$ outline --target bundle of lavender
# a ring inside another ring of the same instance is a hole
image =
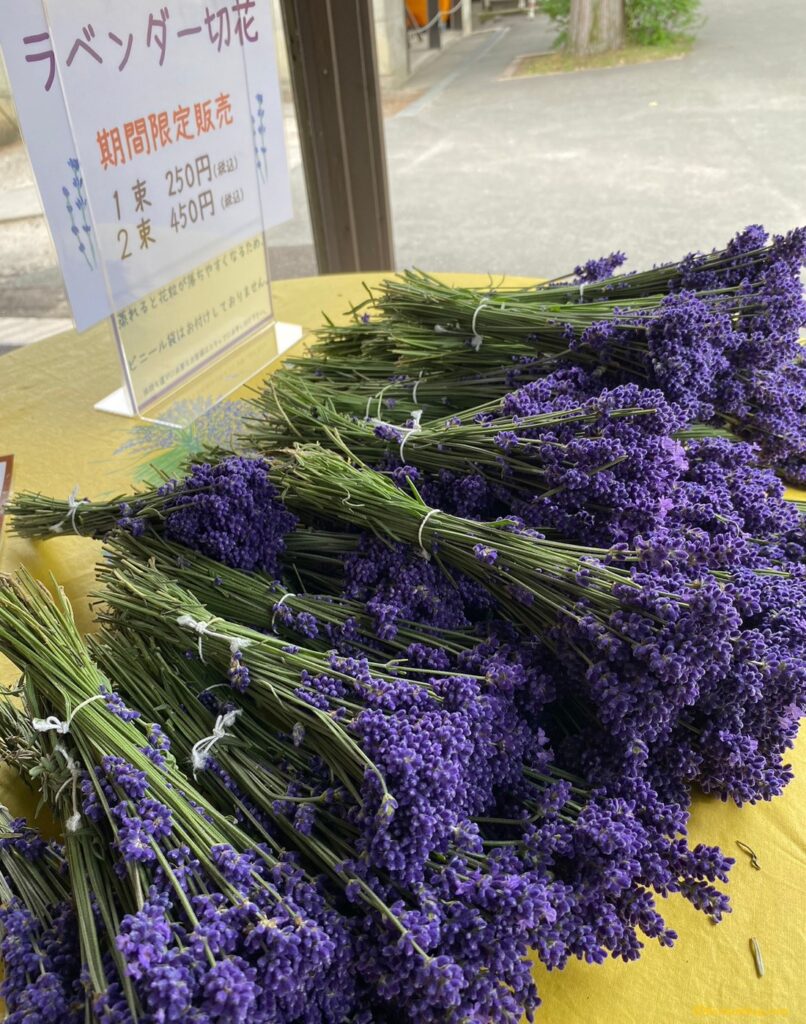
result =
[[[232,455],[215,464],[201,463],[191,466],[188,476],[180,484],[170,479],[157,488],[96,502],[77,497],[77,490],[65,500],[47,497],[37,493],[19,493],[7,504],[6,510],[12,518],[14,532],[20,536],[47,538],[66,533],[97,538],[105,536],[117,528],[125,528],[137,535],[148,528],[182,544],[192,537],[193,545],[200,551],[241,567],[275,573],[283,550],[285,535],[295,526],[295,519],[275,500],[277,492],[268,475],[269,466],[263,461]]]
[[[367,301],[353,310],[354,322],[346,327],[327,326],[313,352],[316,363],[297,362],[293,372],[315,383],[323,380],[335,390],[347,384],[354,394],[361,381],[370,382],[364,400],[393,401],[422,398],[430,410],[441,390],[448,404],[455,389],[472,388],[473,378],[508,373],[510,386],[546,375],[559,365],[580,365],[595,372],[594,385],[630,382],[662,390],[669,400],[683,405],[689,418],[710,421],[760,444],[764,460],[794,482],[806,480],[806,369],[797,336],[806,319],[799,274],[806,258],[806,230],[800,228],[765,245],[767,234],[755,225],[740,233],[723,251],[703,257],[692,253],[678,263],[640,274],[611,277],[589,288],[584,280],[569,289],[551,288],[476,291],[451,287],[426,274],[410,272],[384,282]],[[361,366],[354,385],[349,383],[349,363]]]
[[[621,256],[576,267],[574,280],[518,291],[452,289],[420,273],[387,282],[345,329],[327,325],[312,355],[272,376],[246,425],[249,457],[220,451],[156,489],[103,502],[19,494],[9,508],[17,533],[40,538],[72,533],[106,538],[96,606],[102,629],[86,652],[73,632],[65,605],[55,607],[27,580],[0,590],[0,648],[25,668],[24,710],[0,712],[2,750],[65,825],[64,848],[31,863],[44,877],[41,899],[19,873],[0,892],[0,900],[27,908],[19,926],[49,937],[66,900],[76,915],[56,959],[31,959],[14,976],[16,1005],[102,1020],[329,1022],[515,1021],[538,1005],[526,953],[560,969],[570,957],[635,959],[645,937],[672,944],[654,899],[675,891],[717,921],[729,907],[718,886],[731,863],[717,850],[685,843],[691,785],[742,805],[779,796],[792,775],[785,761],[806,702],[806,514],[785,497],[780,475],[799,476],[804,420],[796,333],[804,313],[797,276],[805,233],[771,240],[754,227],[717,252],[638,274],[616,274]],[[61,889],[48,872],[64,856]],[[33,842],[17,821],[13,842]]]
[[[431,421],[414,418],[397,425],[375,417],[361,418],[339,412],[329,400],[298,381],[284,385],[282,399],[273,387],[260,398],[261,416],[252,422],[252,445],[270,455],[296,442],[318,442],[365,462],[403,487],[413,482],[427,503],[462,516],[490,519],[515,513],[531,527],[583,543],[605,545],[675,533],[682,543],[697,530],[700,548],[711,539],[723,543],[725,533],[749,535],[753,542],[725,554],[729,564],[758,564],[756,543],[769,545],[797,527],[798,511],[783,499],[784,488],[771,472],[757,468],[758,450],[747,444],[710,436],[710,428],[686,429],[683,408],[666,400],[661,392],[625,385],[593,391],[586,373],[578,368],[563,370],[504,395],[499,401]],[[720,506],[709,513],[707,502]]]
[[[6,1004],[8,1024],[30,1024],[37,1021],[61,1021],[67,1024],[78,1024],[85,1019],[83,987],[75,905],[72,900],[64,849],[46,841],[22,819],[12,817],[6,808],[0,806],[0,957],[4,970],[0,993]],[[4,708],[2,739],[15,733],[13,721]]]
[[[352,812],[350,786],[340,787],[297,732],[280,733],[248,703],[261,671],[256,656],[251,681],[231,680],[230,700],[213,697],[205,661],[197,662],[198,702],[182,656],[131,633],[134,606],[126,602],[123,627],[95,646],[107,674],[97,671],[75,634],[66,604],[54,605],[25,577],[0,591],[0,650],[26,665],[25,712],[0,722],[0,733],[10,758],[64,820],[70,901],[77,916],[69,963],[85,963],[86,1010],[102,1020],[296,1021],[387,1020],[394,1014],[415,1021],[475,1018],[515,1021],[538,1004],[525,952],[532,946],[550,966],[562,966],[569,954],[600,962],[608,952],[631,960],[641,951],[635,928],[667,945],[675,939],[655,910],[651,892],[679,892],[717,920],[729,908],[711,882],[724,878],[731,863],[711,848],[680,845],[686,817],[634,779],[616,789],[587,790],[550,766],[550,753],[536,742],[530,754],[522,742],[503,751],[511,777],[484,770],[477,759],[443,772],[431,787],[432,812],[419,818],[422,876],[416,883],[395,856],[384,868],[373,868]],[[481,808],[485,787],[498,784],[506,794],[492,815],[459,823],[442,842],[421,833],[433,815],[456,813],[457,771]],[[128,592],[172,617],[176,601],[198,612],[194,601],[143,568]],[[20,1002],[38,997],[43,1020],[55,1020],[63,991],[26,976],[14,975]],[[422,804],[423,784],[409,777],[396,806],[381,818],[406,818],[411,795]],[[467,676],[441,695],[444,708],[469,699]],[[251,639],[222,621],[201,635],[207,649],[221,635]],[[384,710],[405,744],[413,741],[400,707]],[[445,738],[433,720],[421,737],[421,755]],[[132,703],[135,696],[161,719],[147,724]],[[385,703],[404,694],[400,680],[387,688]],[[176,757],[192,763],[197,782],[180,770]],[[618,825],[618,846],[603,838],[611,823]],[[299,861],[282,852],[290,843]],[[140,576],[152,585],[140,594]],[[614,885],[613,864],[623,864]],[[490,720],[480,704],[477,720]]]
[[[277,472],[286,502],[295,510],[349,522],[395,542],[417,546],[423,554],[482,583],[506,618],[541,636],[568,669],[568,688],[575,687],[593,704],[599,722],[623,750],[644,757],[647,742],[675,752],[680,758],[679,770],[667,775],[667,786],[684,777],[741,801],[768,798],[781,790],[790,776],[779,756],[793,741],[806,691],[803,621],[804,575],[743,569],[729,575],[693,561],[685,547],[678,553],[663,537],[631,551],[584,548],[544,538],[512,518],[483,523],[445,513],[400,490],[383,476],[316,446],[296,448]],[[695,740],[680,740],[680,732],[691,728]]]
[[[0,650],[25,670],[24,699],[30,722],[27,745],[15,726],[13,749],[2,722],[9,759],[32,781],[64,825],[72,904],[77,917],[82,978],[86,994],[81,1013],[102,1021],[175,1020],[225,1021],[296,1020],[309,1011],[317,1019],[340,1020],[354,1005],[356,979],[343,960],[350,943],[345,922],[322,895],[316,882],[284,852],[256,843],[206,800],[171,756],[161,729],[124,704],[89,658],[63,596],[55,605],[38,585],[24,575],[17,580],[4,579],[0,591]],[[56,1020],[55,993],[48,993],[40,1010],[42,1020]]]
[[[564,394],[559,401],[539,401],[529,388],[520,389],[494,405],[459,416],[424,423],[416,419],[401,427],[373,418],[363,420],[340,413],[327,401],[317,402],[316,392],[297,386],[285,390],[281,406],[253,425],[252,442],[260,450],[272,455],[293,441],[329,444],[392,476],[398,483],[413,482],[428,503],[458,514],[488,519],[514,513],[535,529],[558,530],[568,538],[584,537],[588,543],[603,544],[626,541],[652,530],[665,515],[670,494],[686,464],[682,445],[671,437],[686,421],[682,409],[667,402],[662,393],[624,384],[573,405]]]

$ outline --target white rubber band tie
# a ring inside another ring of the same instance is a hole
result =
[[[484,298],[479,304],[474,311],[471,324],[472,336],[470,343],[471,348],[475,351],[478,352],[483,341],[483,336],[477,333],[477,318],[481,310],[484,306],[489,305],[489,301]]]
[[[82,536],[76,524],[75,518],[79,506],[86,503],[89,504],[89,499],[78,499],[79,484],[76,484],[71,491],[67,499],[68,511],[61,521],[49,527],[50,532],[59,533],[63,532],[64,524],[70,519],[74,534]]]
[[[241,713],[241,709],[235,709],[217,717],[214,725],[212,734],[196,742],[191,751],[191,760],[194,773],[205,768],[213,747],[218,741],[230,735],[227,730],[234,724],[237,718]]]
[[[421,522],[418,531],[418,543],[422,553],[426,559],[430,559],[431,556],[424,546],[423,541],[423,532],[426,524],[431,516],[440,511],[437,509],[430,509]]]
[[[184,614],[177,618],[177,624],[190,628],[198,634],[198,650],[200,661],[204,664],[203,647],[203,637],[209,630],[209,623],[197,620],[192,616],[188,614]]]
[[[49,731],[54,731],[62,736],[68,733],[71,723],[77,712],[90,703],[97,700],[105,698],[106,694],[99,693],[82,701],[69,715],[67,719],[63,721],[54,715],[49,716],[45,719],[33,718],[31,722],[33,729],[38,732],[43,733]]]

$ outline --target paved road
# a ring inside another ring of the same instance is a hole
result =
[[[635,267],[676,257],[690,250],[720,243],[745,224],[759,221],[777,232],[806,221],[806,4],[801,0],[703,0],[706,19],[692,52],[683,60],[518,80],[502,78],[517,56],[547,49],[553,33],[547,19],[506,18],[455,44],[439,58],[424,64],[407,84],[404,97],[417,97],[385,120],[398,266],[445,270],[554,275],[568,271],[578,260],[623,248]],[[65,316],[66,307],[43,222],[25,218],[0,223],[0,316]],[[292,131],[291,168],[296,218],[271,232],[275,277],[315,273],[302,169]],[[16,153],[9,174],[0,154],[5,189],[24,186]]]
[[[715,245],[749,222],[760,222],[778,232],[806,221],[806,5],[800,0],[704,0],[705,23],[690,54],[684,60],[501,82],[500,77],[517,55],[544,50],[552,37],[544,20],[507,19],[495,35],[473,37],[457,45],[444,60],[456,62],[449,82],[435,78],[436,67],[426,68],[432,91],[386,124],[398,265],[428,268],[554,275],[567,271],[581,258],[623,248],[636,266],[675,258],[691,249]]]

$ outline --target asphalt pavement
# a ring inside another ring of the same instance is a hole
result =
[[[577,262],[618,249],[627,251],[630,267],[641,267],[722,243],[745,224],[759,222],[776,232],[806,222],[806,129],[806,5],[799,0],[703,0],[704,21],[692,50],[683,59],[527,78],[511,78],[509,71],[520,56],[548,50],[554,33],[543,16],[500,18],[421,65],[397,95],[387,97],[385,126],[397,267],[551,276],[569,271]],[[21,145],[0,149],[0,319],[0,346],[25,339],[25,329],[10,322],[50,318],[58,325],[69,313],[55,260]],[[310,275],[316,271],[293,109],[286,110],[295,218],[269,233],[275,278]],[[33,324],[30,339],[42,334],[42,325]]]

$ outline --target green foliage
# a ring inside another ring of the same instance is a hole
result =
[[[626,0],[625,9],[627,32],[631,41],[644,45],[657,45],[667,42],[673,37],[689,33],[700,25],[699,0]]]
[[[661,45],[693,30],[701,23],[700,0],[625,0],[625,13],[628,41],[642,45]],[[561,47],[567,43],[567,29],[571,0],[542,0],[539,9],[557,25],[558,33],[553,45]]]
[[[539,8],[555,25],[558,31],[552,45],[558,49],[564,48],[568,41],[568,31],[567,26],[570,13],[570,0],[542,0]]]

